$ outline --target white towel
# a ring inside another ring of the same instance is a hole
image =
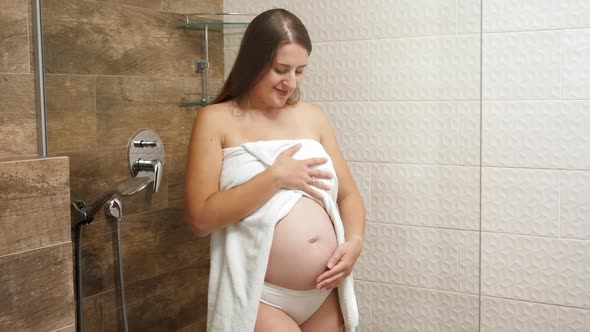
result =
[[[254,330],[255,323],[275,227],[276,223],[290,212],[300,198],[307,193],[296,190],[282,189],[256,211],[239,222],[213,233],[211,237],[211,260],[208,301],[207,331],[246,332]],[[329,180],[322,179],[332,188],[328,191],[316,189],[322,193],[322,204],[333,222],[338,244],[345,243],[344,231],[337,205],[338,182],[331,159],[320,143],[311,139],[298,139],[296,140],[279,140],[250,142],[238,146],[224,149],[223,164],[220,181],[220,189],[224,191],[242,184],[272,165],[281,152],[298,143],[302,145],[300,149],[292,158],[303,159],[321,157],[328,158],[328,162],[317,168],[330,171],[334,177]],[[358,324],[358,310],[353,285],[352,273],[338,286],[338,293],[346,330],[353,332]]]

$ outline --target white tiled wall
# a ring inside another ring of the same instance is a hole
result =
[[[590,2],[585,0],[520,0],[483,0],[483,48],[482,171],[481,331],[590,331],[590,129],[590,56]]]
[[[302,87],[302,99],[319,105],[329,118],[365,201],[368,222],[364,252],[355,269],[361,321],[358,331],[477,331],[479,323],[479,204],[480,142],[480,0],[383,0],[374,1],[348,0],[298,0],[276,1],[256,2],[257,10],[282,6],[298,15],[307,26],[313,42],[313,49]],[[239,33],[226,37],[226,71],[230,70],[239,42]],[[225,11],[251,10],[244,2],[225,0]]]
[[[366,203],[368,224],[365,250],[355,269],[361,321],[359,331],[560,331],[590,331],[590,129],[590,19],[590,1],[584,0],[325,0],[263,0],[251,1],[225,0],[225,11],[259,12],[266,8],[283,7],[296,13],[310,30],[314,48],[302,87],[303,99],[318,104],[329,117]],[[226,30],[226,72],[231,68],[240,40],[240,30]]]

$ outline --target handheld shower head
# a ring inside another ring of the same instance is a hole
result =
[[[134,194],[144,189],[148,184],[152,182],[152,178],[140,176],[139,177],[135,177],[125,181],[119,183],[112,188],[114,192],[122,196],[129,196]]]
[[[73,202],[74,210],[78,216],[75,221],[75,224],[82,222],[89,223],[93,219],[95,214],[101,206],[102,206],[115,194],[122,196],[130,196],[144,189],[147,185],[153,181],[150,177],[139,176],[121,181],[100,195],[87,207],[83,201],[77,201]]]

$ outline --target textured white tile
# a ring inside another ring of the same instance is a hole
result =
[[[460,129],[459,138],[459,164],[466,165],[481,165],[480,156],[480,131],[481,123],[480,124],[481,115],[480,102],[458,102],[459,118],[459,125]]]
[[[569,240],[499,234],[482,232],[482,244],[481,273],[482,285],[481,294],[484,295],[551,304],[573,306],[583,308],[590,308],[590,241]]]
[[[224,12],[235,12],[251,14],[256,14],[253,16],[225,16],[223,21],[230,22],[249,22],[258,14],[269,9],[278,8],[283,8],[287,9],[288,1],[286,0],[251,0],[247,1],[237,0],[224,0]],[[229,26],[224,28],[224,47],[239,47],[243,34],[246,28],[242,26],[233,27]]]
[[[354,101],[369,100],[369,70],[368,61],[369,57],[367,41],[359,41],[355,42],[343,42],[314,44],[312,52],[308,62],[302,87],[303,99],[310,101]]]
[[[360,161],[399,162],[404,162],[457,164],[459,156],[459,122],[456,102],[378,102],[376,103],[320,103],[332,121],[348,160]],[[465,140],[470,139],[464,136]]]
[[[223,6],[225,12],[235,12],[252,13],[257,14],[263,11],[274,8],[284,8],[288,9],[288,0],[251,0],[247,1],[239,0],[224,0],[224,8]]]
[[[565,168],[582,169],[590,170],[590,101],[563,101],[564,108],[563,113],[563,125],[561,128],[560,143],[562,156],[564,162],[562,166]]]
[[[590,172],[584,171],[565,171],[561,173],[561,180],[560,189],[561,193],[560,206],[561,237],[566,237],[590,240]]]
[[[583,30],[579,31],[564,31],[563,62],[563,94],[565,99],[590,99],[590,61],[587,60],[590,59],[590,30]]]
[[[504,99],[559,99],[561,95],[561,32],[549,31],[536,32],[489,34],[484,34],[483,39],[483,100]]]
[[[558,307],[556,306],[493,298],[483,296],[481,299],[481,315],[482,319],[481,324],[481,332],[520,332],[524,331],[545,332],[556,332],[558,324]]]
[[[483,22],[484,32],[515,31],[549,29],[553,29],[563,27],[563,16],[560,7],[560,1],[550,0],[522,0],[518,1],[508,0],[499,0],[487,1],[483,0]]]
[[[235,47],[231,47],[229,48],[224,48],[224,79],[228,79],[227,78],[235,62],[239,49],[240,48]]]
[[[372,284],[372,332],[418,332],[478,332],[478,314],[479,301],[477,296],[396,286],[383,284]]]
[[[371,178],[372,220],[381,222],[450,228],[455,228],[467,230],[479,230],[479,167],[464,166],[405,165],[401,164],[373,164]]]
[[[590,28],[590,2],[586,0],[564,0],[560,2],[562,11],[565,18],[564,20],[566,23],[568,28]]]
[[[420,38],[406,38],[390,40],[379,40],[371,41],[371,100],[479,100],[480,94],[480,39],[478,35],[452,36]]]
[[[325,0],[321,1],[309,0],[293,0],[289,1],[289,9],[300,18],[308,30],[311,38],[313,42],[330,41],[356,40],[369,38],[369,25],[373,18],[369,16],[368,7],[365,1],[359,0]]]
[[[560,171],[518,169],[506,168],[494,168],[484,167],[482,178],[482,230],[498,232],[559,237],[560,232],[559,217],[559,181]]]
[[[372,152],[368,149],[380,138],[372,134],[375,124],[379,122],[376,111],[372,110],[371,103],[345,102],[347,103],[333,103],[317,102],[316,105],[320,106],[328,118],[335,132],[338,141],[346,160],[353,161],[371,161]]]
[[[368,163],[353,162],[349,162],[348,165],[352,175],[359,190],[363,199],[366,211],[366,216],[367,220],[371,220],[370,213],[371,191],[371,165]]]
[[[513,31],[573,28],[590,27],[590,3],[586,0],[521,0],[517,1],[511,0],[494,0],[492,1],[483,1],[484,27],[484,32]]]
[[[355,295],[356,295],[359,312],[359,325],[356,330],[358,332],[371,332],[371,284],[370,282],[355,280]]]
[[[559,310],[559,332],[585,332],[590,331],[590,310],[579,309],[573,308],[561,307]]]
[[[416,36],[426,36],[455,34],[457,30],[457,0],[373,0],[366,2],[365,6],[368,6],[368,19],[363,20],[370,26],[370,38],[386,38]]]
[[[563,165],[562,151],[564,147],[559,143],[564,121],[563,104],[557,101],[519,102],[514,102],[484,102],[482,111],[483,123],[482,133],[483,137],[482,148],[483,158],[482,163],[486,165],[558,168]]]
[[[242,39],[247,27],[240,25],[235,25],[231,26],[224,26],[224,47],[239,48]],[[253,17],[246,17],[239,19],[230,19],[225,18],[226,22],[239,22],[250,21]]]
[[[446,290],[457,290],[458,242],[458,231],[442,229],[367,223],[365,245],[362,255],[357,264],[355,272],[357,277],[364,280],[387,282],[405,285]]]
[[[481,2],[484,0],[458,0],[458,34],[469,33],[479,33],[481,30]]]
[[[459,282],[458,291],[461,292],[475,294],[479,294],[479,256],[480,258],[479,249],[479,232],[475,231],[459,231]]]
[[[587,129],[590,124],[590,101],[519,101],[507,102],[484,102],[482,114],[483,118],[483,144],[482,148],[484,165],[550,168],[585,169],[590,169],[590,133]]]

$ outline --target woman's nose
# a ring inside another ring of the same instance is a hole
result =
[[[288,77],[284,80],[285,84],[286,85],[290,88],[295,88],[297,83],[296,77],[295,73],[290,73]]]

